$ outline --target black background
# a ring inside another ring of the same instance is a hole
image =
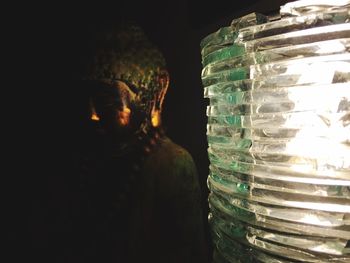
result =
[[[79,92],[74,90],[74,85],[69,84],[80,68],[88,49],[87,44],[88,32],[91,27],[102,26],[122,18],[133,19],[143,28],[150,39],[164,54],[170,76],[170,86],[164,102],[163,122],[167,135],[176,143],[188,150],[196,163],[202,190],[204,213],[207,214],[207,198],[208,192],[206,184],[209,163],[207,155],[206,124],[206,108],[208,101],[203,98],[203,87],[201,83],[201,68],[200,41],[206,36],[224,26],[228,26],[233,19],[254,11],[266,14],[279,10],[279,6],[289,1],[275,0],[259,0],[231,1],[224,0],[204,1],[175,0],[171,1],[132,1],[120,0],[112,3],[88,3],[74,4],[54,3],[33,7],[29,10],[21,9],[27,16],[23,16],[20,25],[21,31],[10,30],[12,35],[21,34],[16,44],[25,54],[30,54],[30,58],[22,60],[24,64],[15,66],[21,70],[14,75],[24,78],[25,70],[33,81],[27,83],[21,97],[27,100],[24,94],[29,90],[30,95],[29,108],[26,108],[28,118],[19,125],[17,139],[22,136],[25,129],[25,144],[21,145],[19,151],[25,162],[15,159],[15,168],[24,168],[25,172],[19,172],[23,177],[12,177],[13,189],[10,194],[8,203],[10,218],[8,226],[8,240],[10,245],[15,244],[11,249],[13,263],[19,257],[33,255],[38,261],[45,254],[50,242],[51,223],[60,212],[52,212],[52,200],[62,195],[61,190],[67,179],[67,159],[70,154],[71,134],[79,133],[79,122],[76,117],[79,113]],[[27,248],[18,254],[18,243]],[[61,200],[63,206],[68,200]],[[20,180],[25,184],[18,186]],[[20,20],[21,14],[15,16]],[[22,237],[22,233],[29,234]],[[25,204],[25,209],[20,208]]]

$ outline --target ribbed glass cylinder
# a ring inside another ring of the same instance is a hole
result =
[[[201,43],[202,54],[204,97],[209,99],[207,132],[210,172],[208,179],[210,212],[208,216],[211,228],[214,251],[213,262],[266,262],[270,263],[301,262],[350,262],[350,0],[301,0],[281,6],[278,19],[255,13],[233,20],[231,24],[220,29],[204,38]]]

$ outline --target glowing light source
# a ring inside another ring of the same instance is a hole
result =
[[[231,26],[208,36],[202,42],[202,82],[205,89],[204,96],[211,100],[207,109],[208,122],[207,131],[210,172],[208,179],[210,211],[209,219],[212,227],[215,252],[229,262],[350,262],[349,244],[350,240],[350,55],[350,0],[300,0],[281,7],[281,18],[265,23],[259,14],[252,14],[233,20]]]

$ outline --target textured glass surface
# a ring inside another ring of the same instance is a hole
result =
[[[282,60],[274,63],[258,64],[244,67],[240,67],[229,69],[215,73],[206,75],[202,74],[202,82],[204,86],[212,85],[216,83],[230,81],[246,79],[253,79],[258,80],[271,79],[276,78],[276,83],[281,82],[283,86],[289,80],[289,85],[324,83],[331,83],[334,81],[350,81],[350,53],[346,53],[344,54],[339,54],[307,58],[303,58]],[[319,78],[315,78],[314,75],[320,73]],[[293,78],[294,82],[290,82]]]
[[[318,1],[312,0],[300,0],[302,1],[297,1],[288,3],[282,6],[281,5],[280,14],[283,16],[298,16],[307,14],[311,14],[317,12],[326,12],[332,10],[336,10],[350,7],[350,1],[348,0],[316,0]]]
[[[202,41],[202,81],[204,88],[204,97],[209,98],[207,133],[210,170],[207,182],[210,192],[209,199],[210,211],[208,219],[211,227],[214,250],[213,262],[266,262],[270,263],[305,262],[350,262],[350,22],[350,2],[346,0],[304,0],[289,3],[281,7],[280,17],[268,18],[261,15],[251,14],[242,18],[235,19],[230,27],[210,35]]]
[[[303,44],[334,39],[345,38],[349,37],[350,27],[350,23],[342,23],[344,24],[329,25],[315,28],[311,28],[298,31],[290,32],[273,36],[262,38],[241,43],[236,41],[236,44],[244,44],[246,52],[253,52],[272,49],[287,46]]]
[[[238,34],[238,30],[242,28],[264,23],[268,21],[267,17],[257,13],[252,13],[247,15],[240,18],[235,19],[231,22],[231,26],[227,27],[223,27],[216,32],[211,34],[204,38],[201,42],[201,53],[204,58],[207,55],[212,52],[230,45],[234,42]]]
[[[204,57],[202,62],[203,66],[207,65],[210,63],[211,63],[223,60],[234,57],[240,56],[244,54],[245,50],[243,45],[238,45],[232,44],[232,45],[217,50],[211,53]]]
[[[322,56],[322,55],[341,54],[350,51],[350,38],[346,38],[344,39],[339,39],[324,41],[278,48],[259,52],[247,53],[242,54],[244,55],[232,57],[210,63],[204,67],[202,73],[202,77],[215,73],[239,67],[246,67],[250,65],[258,64],[262,64],[284,60],[287,58],[289,59],[296,58]],[[203,64],[207,64],[205,60]],[[208,55],[207,59],[211,58]]]
[[[260,189],[290,193],[315,196],[341,198],[349,199],[349,193],[350,189],[348,188],[349,184],[347,181],[337,179],[335,180],[320,179],[317,181],[299,177],[295,179],[290,177],[280,178],[278,176],[270,175],[270,177],[260,177],[258,176],[252,177],[246,174],[240,173],[233,173],[232,171],[218,167],[211,166],[209,181],[217,185],[221,184],[238,193],[242,193],[249,188]]]
[[[264,31],[257,33],[246,31],[242,31],[240,36],[229,27],[220,29],[212,40],[212,44],[207,46],[202,49],[202,61],[203,65],[234,57],[243,54],[243,51],[248,53],[273,49],[289,46],[288,43],[295,45],[299,45],[321,41],[344,38],[349,37],[350,28],[348,23],[342,23],[349,20],[349,12],[347,12],[345,16],[341,16],[341,19],[333,21],[333,25],[329,25],[316,28],[309,28],[305,26],[306,29],[298,31],[294,31],[291,27],[289,32],[286,28],[286,33],[280,33],[277,35],[270,35],[272,30],[266,30],[270,33],[263,34]],[[260,38],[257,39],[250,36],[258,33]],[[259,28],[252,27],[246,29],[255,30],[259,30]],[[249,38],[245,35],[249,35],[250,41],[242,40],[245,38]]]
[[[210,106],[206,107],[208,116],[235,114],[275,113],[282,112],[314,111],[321,112],[334,113],[350,110],[350,99],[349,88],[350,82],[320,86],[311,86],[282,88],[268,88],[259,90],[241,91],[208,96],[210,99]]]
[[[247,42],[247,41],[265,37],[274,36],[281,34],[299,30],[318,27],[325,26],[333,24],[337,24],[346,23],[350,16],[349,9],[345,8],[340,10],[335,10],[317,13],[314,13],[310,15],[300,16],[296,17],[292,17],[263,24],[260,25],[247,27],[240,30],[236,40],[236,42]]]
[[[209,48],[212,47],[218,47],[220,48],[233,43],[236,38],[238,34],[233,27],[229,26],[228,27],[224,27],[213,33],[204,38],[201,42],[202,52],[202,54],[207,54],[211,52],[213,51]]]

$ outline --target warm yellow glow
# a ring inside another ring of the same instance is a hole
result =
[[[131,110],[127,107],[125,106],[122,111],[118,111],[117,116],[118,114],[117,119],[118,123],[122,126],[124,126],[128,125],[130,120],[130,116]],[[101,120],[100,119],[94,110],[92,110],[91,119],[92,120],[97,121]]]
[[[151,123],[153,127],[158,127],[160,124],[160,111],[158,110],[152,110],[151,117]]]
[[[154,127],[159,127],[161,124],[161,114],[162,106],[164,101],[165,95],[169,86],[169,76],[167,71],[162,71],[159,76],[159,81],[160,85],[162,88],[160,92],[154,96],[154,104],[151,111],[151,125]],[[158,103],[158,106],[156,107],[155,103]]]
[[[97,114],[95,108],[92,103],[92,101],[90,101],[91,115],[91,120],[97,121],[101,120],[100,119]]]
[[[100,120],[96,113],[94,111],[91,116],[91,120],[99,121]]]
[[[124,106],[122,111],[118,111],[118,121],[121,126],[127,126],[129,123],[130,119],[130,115],[131,111],[128,107]]]

